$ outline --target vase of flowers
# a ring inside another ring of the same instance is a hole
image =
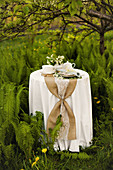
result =
[[[47,57],[47,64],[52,65],[53,65],[55,69],[62,68],[63,60],[64,60],[64,56],[58,56],[58,57],[53,54],[49,57],[47,55],[46,59]]]

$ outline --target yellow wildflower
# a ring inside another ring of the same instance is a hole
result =
[[[99,101],[95,102],[98,104],[101,102]]]
[[[36,157],[35,159],[36,163],[39,159],[39,157]]]
[[[112,110],[113,112],[113,107]]]
[[[47,151],[47,149],[45,148],[41,150],[43,151],[41,152],[46,153]]]
[[[36,161],[32,163],[32,168],[36,163]]]
[[[96,97],[94,97],[94,99],[99,99]]]

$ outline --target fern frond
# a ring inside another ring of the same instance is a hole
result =
[[[2,90],[3,90],[4,97],[3,95],[2,98],[3,96],[2,101],[2,111],[1,109],[3,118],[5,121],[6,119],[9,120],[13,118],[15,114],[14,115],[15,107],[15,86],[13,84],[9,84],[5,83],[5,85],[4,85]]]
[[[22,86],[24,85],[20,85],[19,87],[18,85],[16,97],[15,101],[16,99],[15,106],[16,104],[15,109],[15,115],[19,115],[18,114],[20,110],[21,96],[22,91],[26,88]]]
[[[36,116],[38,128],[41,130],[44,129],[44,117],[43,113],[42,113],[38,111],[36,111]]]
[[[105,79],[104,78],[105,85],[108,95],[108,97],[107,97],[111,110],[113,107],[113,78],[109,79],[109,78]]]
[[[14,117],[13,119],[9,120],[6,119],[6,121],[4,121],[0,129],[0,143],[2,143],[6,145],[10,144],[11,143],[15,143],[15,134],[18,129],[17,127],[18,127],[19,122],[18,118]]]
[[[78,154],[78,158],[83,160],[86,159],[90,159],[92,157],[90,156],[86,153],[85,152],[81,152]]]
[[[14,158],[15,152],[14,150],[15,146],[16,145],[10,144],[6,146],[5,145],[1,146],[3,147],[3,151],[5,158],[7,161],[12,159],[13,156]]]
[[[61,127],[62,127],[63,123],[61,120],[61,116],[60,114],[57,118],[55,127],[53,129],[49,129],[50,135],[50,137],[53,143],[55,142],[56,137],[57,137]]]
[[[16,141],[17,141],[19,146],[24,152],[26,156],[26,157],[30,157],[32,148],[34,143],[34,139],[32,135],[30,126],[25,122],[20,122],[20,123],[16,132]]]

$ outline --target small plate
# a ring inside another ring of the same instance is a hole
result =
[[[66,70],[64,69],[55,69],[59,72],[66,72]]]
[[[72,78],[77,76],[75,75],[67,74],[63,74],[62,77],[67,78]]]
[[[65,78],[70,78],[73,77],[71,78],[76,77],[80,78],[81,77],[79,73],[73,72],[68,72],[66,73],[62,73],[61,75]]]

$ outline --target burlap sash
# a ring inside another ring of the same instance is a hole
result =
[[[64,100],[67,98],[72,94],[76,86],[77,80],[75,79],[70,79],[68,85],[67,89],[65,93],[64,99],[63,100],[59,97],[58,92],[57,85],[56,85],[54,77],[44,77],[45,79],[46,84],[50,92],[58,98],[60,99],[55,105],[50,114],[47,121],[47,132],[49,135],[49,131],[50,127],[52,129],[55,127],[57,118],[60,114],[60,109],[61,103],[62,101],[65,107],[66,107],[69,119],[69,125],[70,123],[68,135],[68,140],[72,140],[76,139],[76,129],[75,118],[73,113],[70,107],[66,101]]]

